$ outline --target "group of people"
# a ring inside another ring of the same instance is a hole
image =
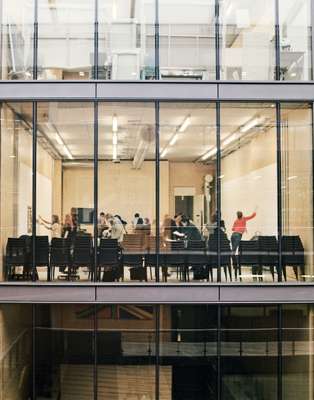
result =
[[[71,208],[70,213],[65,215],[64,221],[65,222],[61,223],[59,216],[55,214],[52,215],[51,222],[45,219],[39,215],[37,222],[51,232],[51,238],[72,238],[76,235],[78,228],[78,217],[76,208]]]
[[[119,215],[114,215],[107,213],[101,212],[99,216],[98,223],[98,237],[102,237],[106,238],[117,239],[119,243],[123,241],[124,234],[128,233],[127,228],[127,222]],[[133,219],[131,223],[133,233],[140,233],[151,234],[151,226],[149,218],[142,218],[139,213],[135,213]]]

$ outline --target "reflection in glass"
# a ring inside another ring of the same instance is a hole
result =
[[[283,399],[290,400],[297,398],[308,399],[313,399],[313,348],[314,343],[313,334],[313,305],[302,305],[283,305],[283,333],[282,337],[283,343]]]
[[[87,398],[93,398],[94,389],[93,382],[94,369],[93,364],[94,360],[93,345],[94,310],[94,305],[68,304],[36,305],[35,338],[35,398],[61,398],[68,399],[77,398],[85,393]]]
[[[155,78],[155,2],[151,0],[132,1],[134,0],[108,0],[99,2],[98,16],[99,24],[99,34],[98,75],[99,79],[116,80],[150,80]]]
[[[100,103],[99,108],[99,140],[98,155],[99,159],[98,222],[98,233],[100,250],[98,264],[98,277],[102,280],[126,280],[145,281],[155,279],[156,265],[156,245],[155,154],[155,112],[153,103],[124,103]]]
[[[65,80],[85,80],[92,79],[92,66],[94,62],[94,2],[83,0],[60,0],[56,1],[38,0],[38,79]]]
[[[216,179],[215,160],[210,158],[211,154],[216,151],[216,130],[215,105],[206,103],[161,103],[160,109],[160,229],[163,272],[162,277],[164,281],[187,281],[191,279],[202,281],[216,280],[217,272],[217,247],[215,239],[216,231],[216,202],[215,183]],[[213,247],[208,248],[207,238],[212,238]],[[211,251],[210,258],[207,251]]]
[[[21,278],[26,279],[31,279],[31,269],[32,257],[30,243],[32,232],[32,119],[32,103],[4,103],[1,108],[1,199],[1,210],[0,218],[1,224],[1,232],[0,236],[1,244],[1,280],[5,277],[9,280]]]
[[[311,15],[312,9],[310,0],[302,0],[298,1],[292,0],[279,0],[279,12],[280,34],[280,80],[307,80],[311,79]]]
[[[235,278],[245,281],[258,280],[272,281],[277,279],[278,267],[277,214],[277,171],[276,148],[276,121],[274,104],[265,103],[224,103],[221,108],[221,190],[222,218],[226,233],[231,241],[233,271]]]
[[[232,398],[235,400],[243,400],[244,398],[277,400],[277,371],[278,361],[277,356],[278,352],[277,335],[277,308],[269,306],[260,307],[222,307],[222,325],[221,339],[222,371],[222,399],[226,400]]]
[[[89,103],[42,102],[38,104],[38,127],[37,136],[38,140],[37,161],[37,224],[36,228],[38,252],[36,264],[38,268],[39,278],[46,279],[44,266],[46,261],[50,262],[50,279],[78,279],[82,280],[91,279],[93,274],[93,211],[94,207],[93,192],[94,177],[93,160],[94,156],[93,141],[94,134],[93,105]]]
[[[1,3],[1,58],[1,80],[31,80],[33,75],[33,42],[34,28],[33,24],[34,12],[34,0],[25,1],[13,0],[3,0]]]
[[[275,5],[274,0],[269,0],[254,2],[250,0],[224,0],[220,2],[221,46],[221,79],[228,80],[275,80]]]
[[[282,153],[281,157],[282,189],[282,250],[283,254],[282,259],[284,278],[291,279],[313,280],[313,172],[313,163],[312,110],[309,104],[282,104],[281,111],[281,145]]]
[[[160,391],[166,381],[172,394],[172,399],[182,399],[184,398],[193,400],[202,399],[217,399],[217,308],[212,306],[200,305],[195,306],[181,305],[176,305],[166,306],[161,306],[160,335],[160,361],[161,365],[160,374]],[[167,371],[170,371],[172,379],[167,379]]]
[[[159,40],[160,46],[160,79],[200,80],[215,79],[215,0],[190,1],[174,0],[159,0],[159,12],[160,34]]]
[[[155,307],[151,305],[102,305],[97,310],[97,322],[98,326],[97,335],[97,379],[98,385],[97,389],[98,397],[105,400],[110,400],[114,398],[143,399],[155,399],[155,384],[156,380],[155,375],[156,354],[155,335]],[[160,398],[168,399],[172,397],[168,386],[164,384],[160,393]],[[166,367],[160,367],[163,372],[167,375],[167,381],[171,380],[171,371]]]

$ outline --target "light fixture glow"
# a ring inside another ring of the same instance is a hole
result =
[[[240,132],[242,133],[246,133],[247,132],[253,128],[257,125],[263,123],[265,119],[262,117],[258,116],[248,121],[240,128]]]
[[[69,150],[66,145],[63,145],[63,150],[65,154],[66,154],[69,159],[73,159],[73,156]]]
[[[178,130],[180,133],[184,132],[188,126],[189,126],[191,121],[191,117],[189,116],[187,116],[181,125]]]
[[[162,150],[160,157],[161,155],[161,158],[165,157],[168,152],[168,150],[166,147],[164,150],[163,148],[163,152]]]
[[[222,142],[222,147],[225,147],[236,140],[237,138],[238,140],[238,134],[234,133],[233,133]]]
[[[117,145],[118,143],[118,136],[116,132],[113,133],[112,141],[113,145]]]
[[[217,150],[217,148],[215,147],[213,148],[202,156],[201,159],[202,160],[204,161],[210,158],[216,154]]]
[[[112,121],[112,130],[113,132],[117,132],[118,130],[118,120],[116,115],[114,115]]]
[[[178,139],[178,135],[176,133],[171,139],[169,143],[170,146],[172,146],[176,143]]]
[[[55,134],[55,138],[58,144],[60,145],[64,145],[64,143],[62,139],[59,134],[59,133],[56,132]]]
[[[298,178],[298,176],[294,176],[296,175],[292,176],[289,176],[287,179],[288,181],[293,180]]]

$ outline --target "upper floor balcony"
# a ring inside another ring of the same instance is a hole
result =
[[[88,80],[93,79],[112,80],[201,80],[256,81],[307,81],[313,78],[312,64],[313,52],[312,28],[313,24],[313,12],[310,0],[291,1],[279,0],[254,1],[248,0],[144,0],[140,1],[128,0],[57,0],[31,0],[21,2],[17,0],[4,0],[2,4],[1,21],[1,80]]]

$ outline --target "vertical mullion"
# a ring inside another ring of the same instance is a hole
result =
[[[37,195],[36,197],[37,191],[37,102],[33,101],[32,104],[32,164],[32,242],[31,240],[32,246],[32,261],[31,259],[32,267],[32,281],[35,281],[37,277],[36,268],[36,226],[37,204]]]
[[[156,211],[155,209],[156,227],[156,245],[155,243],[156,251],[156,269],[155,273],[156,281],[159,282],[159,265],[160,259],[159,255],[160,251],[160,149],[159,145],[160,133],[160,104],[158,100],[155,103],[155,205]]]
[[[216,199],[217,205],[216,207],[217,211],[216,215],[217,231],[217,282],[221,282],[221,242],[220,244],[221,234],[220,230],[221,226],[221,160],[220,137],[220,126],[221,120],[220,122],[221,114],[220,103],[219,100],[216,104],[216,146],[217,150],[216,155],[216,194],[217,198]]]
[[[216,375],[217,383],[217,400],[221,400],[222,396],[222,384],[221,363],[221,306],[222,305],[218,304],[217,309],[217,377]]]
[[[220,26],[219,22],[220,14],[220,6],[219,1],[221,0],[215,0],[215,44],[216,72],[216,80],[220,80],[220,70],[221,72],[220,65]]]
[[[97,355],[97,341],[98,329],[97,304],[94,304],[94,314],[93,323],[94,321],[93,330],[93,344],[94,368],[93,375],[94,381],[93,379],[94,393],[94,397],[93,395],[94,400],[97,400],[98,396],[98,382],[97,361],[98,356]]]
[[[278,242],[278,281],[281,282],[282,280],[282,253],[281,249],[282,227],[282,183],[281,166],[282,168],[281,161],[281,106],[280,102],[276,102],[276,126],[277,146],[276,150],[277,156],[277,212],[277,220]]]
[[[33,80],[37,80],[38,78],[38,0],[34,0],[34,23],[33,42]]]
[[[159,0],[155,0],[155,80],[159,80],[160,66],[160,50],[159,31],[160,33],[159,24]]]
[[[281,72],[280,65],[280,27],[279,6],[279,1],[281,0],[274,0],[275,2],[275,63],[276,61],[275,70],[275,80],[280,80],[281,78],[280,74],[281,76],[280,70]]]
[[[94,100],[94,177],[93,183],[94,189],[94,211],[93,215],[94,235],[94,254],[93,271],[92,276],[95,283],[97,280],[97,266],[98,252],[97,254],[98,248],[98,225],[97,227],[98,222],[97,218],[98,214],[98,102]]]
[[[94,56],[93,63],[94,61],[93,72],[93,79],[97,80],[98,78],[98,57],[99,37],[99,32],[98,13],[98,0],[95,0],[94,4],[95,8],[94,21]]]
[[[311,12],[310,21],[310,27],[311,33],[310,46],[311,50],[310,65],[311,70],[309,75],[309,79],[313,80],[314,78],[314,70],[313,72],[314,64],[314,3],[312,0],[311,3],[310,14]]]
[[[159,397],[160,369],[160,305],[158,304],[155,309],[155,339],[155,391],[155,400],[159,400],[160,395]]]
[[[282,363],[283,365],[282,348],[282,338],[283,340],[282,333],[283,324],[282,317],[282,306],[280,303],[277,308],[277,327],[278,331],[277,336],[278,349],[277,366],[277,400],[282,400],[282,376],[283,370]]]
[[[36,304],[31,304],[32,310],[32,325],[31,329],[32,339],[32,400],[36,400],[37,395],[36,394]]]

